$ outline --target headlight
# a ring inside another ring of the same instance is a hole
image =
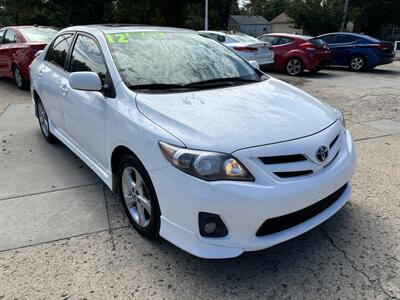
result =
[[[221,153],[195,150],[174,146],[163,142],[159,142],[160,149],[166,159],[175,167],[184,172],[207,181],[223,180],[254,181],[254,178],[248,170],[236,159],[230,155]]]
[[[345,130],[346,128],[346,124],[344,114],[340,111],[336,109],[335,110],[338,116],[338,118],[341,122],[341,123]]]

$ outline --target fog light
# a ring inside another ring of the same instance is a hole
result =
[[[214,222],[210,222],[205,224],[203,229],[204,233],[209,234],[213,233],[216,229],[217,228],[217,224]]]
[[[222,220],[219,215],[210,213],[203,212],[199,212],[199,229],[201,236],[206,237],[222,237],[227,236],[228,232],[227,228]]]

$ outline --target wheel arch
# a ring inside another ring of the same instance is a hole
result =
[[[126,155],[131,155],[135,157],[142,165],[144,165],[143,163],[137,155],[128,147],[124,145],[119,145],[115,147],[111,153],[111,157],[110,162],[112,178],[112,191],[115,192],[117,191],[117,185],[118,179],[117,181],[118,169],[118,164],[121,158]]]
[[[32,98],[34,102],[34,112],[36,117],[38,117],[37,106],[39,101],[41,101],[41,99],[39,95],[35,89],[33,89],[32,92]]]

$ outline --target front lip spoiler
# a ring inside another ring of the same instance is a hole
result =
[[[238,149],[230,153],[231,155],[235,153],[236,152],[243,150],[255,148],[271,145],[288,142],[305,138],[315,135],[327,129],[336,123],[339,119],[336,119],[335,121],[326,127],[314,133],[296,138],[289,139],[276,142],[269,143],[265,144],[258,145],[246,147]]]

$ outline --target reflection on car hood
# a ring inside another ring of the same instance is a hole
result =
[[[189,148],[202,149],[231,153],[239,149],[280,142],[303,137],[318,132],[331,125],[337,118],[337,114],[333,109],[304,92],[279,80],[271,78],[268,80],[257,83],[225,88],[178,93],[149,94],[141,93],[137,95],[136,99],[139,111],[156,123],[177,137]]]

